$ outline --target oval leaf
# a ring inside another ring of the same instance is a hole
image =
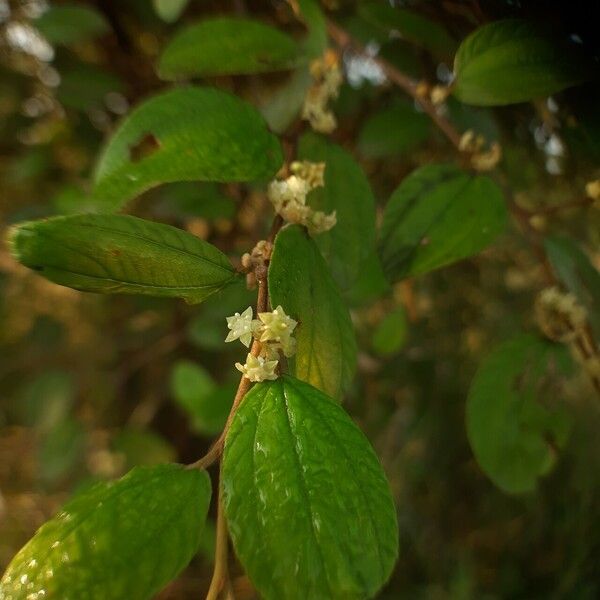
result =
[[[93,8],[74,4],[61,4],[63,5],[52,6],[39,17],[33,21],[34,26],[39,30],[49,43],[56,45],[69,45],[82,42],[107,33],[109,30],[109,26],[103,15]]]
[[[475,456],[482,469],[498,487],[509,493],[521,493],[534,490],[538,479],[551,469],[555,461],[555,454],[548,441],[551,437],[559,447],[564,445],[569,432],[569,422],[565,410],[551,411],[536,401],[541,381],[553,359],[561,361],[568,357],[566,349],[546,342],[533,336],[524,335],[500,345],[481,365],[471,385],[466,408],[466,421],[468,437]]]
[[[10,564],[0,583],[0,597],[21,600],[36,598],[84,598],[92,600],[139,600],[150,598],[185,567],[197,550],[210,500],[210,480],[205,472],[185,469],[177,464],[136,468],[120,480],[109,484],[101,483],[75,497],[59,514],[40,528],[36,534],[19,552]]]
[[[135,109],[124,121],[110,140],[101,156],[96,170],[94,195],[100,210],[117,210],[126,201],[146,190],[163,183],[186,180],[221,181],[252,181],[269,179],[277,172],[283,161],[281,147],[276,137],[269,132],[263,119],[254,108],[232,95],[212,88],[195,88],[189,87],[172,90],[149,99]]]
[[[75,215],[25,223],[12,229],[9,239],[13,253],[17,260],[55,283],[83,291],[102,293],[119,293],[182,298],[191,303],[197,303],[231,283],[237,275],[227,257],[211,244],[174,227],[124,215]]]
[[[495,106],[523,102],[550,95],[589,79],[591,71],[586,60],[576,52],[576,48],[564,42],[554,34],[542,30],[533,23],[518,19],[508,19],[487,24],[475,31],[462,42],[456,55],[454,65],[455,78],[453,91],[457,98],[466,103],[484,106]]]
[[[189,0],[153,0],[154,9],[157,15],[164,21],[168,23],[173,23],[179,18],[186,8]]]
[[[485,176],[468,174],[450,165],[429,165],[418,169],[405,178],[393,194],[384,212],[379,249],[385,273],[392,281],[424,273],[452,263],[477,253],[490,244],[505,227],[507,220],[506,209],[501,191],[492,180]]]
[[[398,551],[398,530],[394,505],[385,475],[369,442],[341,407],[314,387],[285,375],[276,381],[257,384],[247,395],[234,418],[226,440],[223,461],[223,488],[226,513],[236,552],[253,583],[265,600],[343,599],[372,597],[390,576]]]
[[[282,70],[294,67],[299,61],[298,47],[292,38],[280,31],[260,22],[243,18],[222,17],[203,21],[186,27],[175,36],[162,53],[158,68],[159,76],[165,80],[173,80],[184,77],[236,74],[249,74]]]
[[[335,398],[339,397],[350,382],[354,372],[357,351],[353,328],[348,310],[341,298],[339,292],[315,243],[300,226],[286,226],[276,237],[269,269],[269,292],[272,306],[281,305],[287,313],[300,322],[295,331],[297,343],[297,353],[289,363],[293,373],[299,378],[312,384]]]
[[[312,191],[307,199],[312,208],[329,213],[335,210],[337,217],[337,224],[329,231],[315,237],[315,241],[330,266],[335,280],[342,289],[348,289],[355,280],[374,246],[375,236],[375,203],[369,183],[360,167],[349,153],[339,146],[316,134],[309,133],[300,138],[298,153],[300,159],[325,163],[325,185]]]

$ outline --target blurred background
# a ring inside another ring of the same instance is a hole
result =
[[[494,486],[475,463],[464,428],[465,399],[477,366],[494,345],[524,330],[534,332],[533,302],[544,281],[538,264],[516,226],[477,258],[390,287],[374,257],[356,285],[345,293],[355,323],[360,348],[358,376],[344,405],[374,444],[390,478],[399,511],[401,554],[395,573],[380,597],[392,599],[548,598],[591,599],[600,598],[600,400],[575,366],[570,377],[547,384],[542,400],[569,408],[571,433],[552,470],[533,493],[511,497]],[[171,461],[192,462],[204,453],[223,426],[239,376],[232,365],[243,357],[238,346],[225,345],[225,317],[254,303],[254,294],[239,286],[194,308],[177,301],[84,294],[52,284],[16,264],[3,241],[0,247],[0,569],[65,500],[94,481],[118,477],[136,465]],[[115,0],[62,3],[42,0],[0,0],[0,226],[45,216],[78,212],[85,206],[91,172],[103,141],[133,104],[165,86],[155,74],[156,57],[179,26],[216,13],[246,13],[298,35],[303,31],[286,1]],[[526,208],[564,202],[577,197],[600,164],[600,95],[597,82],[565,92],[547,101],[492,111],[448,103],[451,118],[462,131],[470,128],[503,145],[503,174]],[[340,124],[333,137],[361,161],[381,208],[403,177],[421,164],[453,159],[453,150],[409,99],[390,86],[368,55],[344,54],[346,81],[334,109]],[[450,78],[454,46],[479,24],[506,16],[526,16],[576,36],[589,55],[598,57],[600,42],[593,2],[415,1],[405,3],[447,30],[447,56],[436,56],[357,17],[354,2],[327,0],[322,6],[374,55],[380,54],[411,76],[444,83]],[[184,183],[161,186],[131,203],[127,212],[178,226],[214,243],[235,261],[267,232],[271,214],[262,190],[246,186]],[[209,79],[207,83],[231,90],[259,107],[274,128],[286,129],[285,103],[272,101],[288,82],[289,73]],[[600,210],[557,213],[550,224],[542,217],[535,226],[568,234],[581,243],[593,264],[600,267]],[[209,526],[199,553],[182,576],[159,596],[164,599],[200,597],[210,582],[214,525]],[[237,570],[240,597],[252,597],[247,583]]]

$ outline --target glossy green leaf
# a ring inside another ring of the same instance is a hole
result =
[[[461,43],[455,58],[453,92],[459,100],[469,104],[495,106],[523,102],[550,95],[589,79],[591,71],[585,57],[578,54],[573,44],[569,45],[553,33],[542,30],[535,24],[521,19],[508,19],[487,24],[476,30]]]
[[[298,47],[294,40],[284,33],[261,22],[243,18],[221,17],[206,20],[186,27],[173,38],[162,53],[158,67],[159,76],[165,80],[174,80],[184,77],[197,77],[213,75],[238,74],[249,74],[285,70],[297,65],[300,58]]]
[[[118,209],[128,200],[144,191],[162,183],[194,180],[227,182],[267,180],[277,172],[283,160],[281,147],[276,137],[269,132],[263,119],[255,109],[233,95],[211,88],[186,87],[172,90],[158,95],[142,103],[128,116],[110,139],[101,156],[96,169],[94,195],[103,210],[109,211]]]
[[[381,1],[359,2],[358,7],[358,13],[362,18],[388,33],[396,31],[405,39],[428,50],[437,58],[441,60],[451,58],[456,48],[457,43],[442,25],[423,16],[415,11],[408,9],[393,7],[387,2]]]
[[[354,373],[357,351],[353,328],[349,313],[340,296],[339,292],[315,243],[300,226],[294,225],[283,228],[276,237],[269,269],[269,292],[272,306],[281,305],[287,313],[299,322],[295,332],[297,351],[290,364],[293,373],[299,378],[310,383],[337,399],[350,382]]]
[[[338,223],[329,231],[315,236],[315,241],[331,268],[334,278],[343,290],[348,288],[357,277],[364,262],[374,247],[375,235],[375,208],[373,195],[368,181],[361,168],[348,152],[336,144],[317,134],[309,133],[301,137],[297,153],[300,159],[316,162],[325,162],[325,186],[314,190],[308,195],[308,203],[311,207],[329,213],[335,210]]]
[[[119,480],[110,484],[100,483],[79,494],[57,515],[40,528],[36,534],[15,556],[0,582],[0,597],[15,600],[28,600],[32,598],[85,598],[89,600],[142,600],[151,598],[186,566],[197,550],[211,496],[210,481],[205,472],[185,469],[178,465],[163,465],[154,467],[138,467]]]
[[[251,580],[265,600],[347,600],[373,597],[390,575],[398,553],[398,530],[394,505],[386,477],[369,442],[341,407],[317,389],[290,376],[284,376],[275,381],[257,384],[247,395],[234,418],[226,440],[223,461],[224,502],[230,531],[236,552]]]
[[[81,42],[104,34],[109,31],[109,26],[102,14],[90,7],[74,4],[62,4],[52,6],[32,23],[36,27],[49,43],[59,45],[68,45]]]
[[[588,317],[596,335],[600,336],[600,272],[594,267],[585,253],[575,242],[568,238],[555,236],[545,240],[545,250],[552,267],[558,278],[566,288],[570,292],[576,296],[578,300],[587,311]]]
[[[505,229],[507,218],[505,205],[501,191],[493,181],[486,176],[468,174],[450,165],[428,165],[418,169],[405,178],[392,195],[384,212],[379,249],[385,273],[392,281],[430,271],[476,254],[492,242]]]
[[[503,344],[493,351],[481,365],[471,385],[466,408],[466,418],[467,432],[471,446],[481,468],[492,481],[503,490],[510,493],[521,493],[534,490],[538,479],[549,472],[557,458],[549,440],[560,447],[566,442],[570,426],[568,415],[563,407],[551,410],[538,401],[541,381],[549,367],[557,361],[562,361],[567,352],[564,347],[551,344],[531,335],[522,335]]]
[[[153,0],[154,9],[157,15],[164,21],[168,23],[172,23],[178,20],[181,15],[188,5],[189,0]]]
[[[431,129],[430,120],[425,114],[417,112],[412,104],[406,102],[402,102],[374,113],[366,119],[359,134],[357,146],[360,153],[367,158],[378,158],[402,155],[425,141],[428,137]]]
[[[195,363],[185,360],[181,360],[176,363],[171,373],[171,390],[175,400],[186,412],[190,418],[193,429],[205,435],[217,434],[223,429],[235,395],[236,385],[223,385],[219,386],[205,369]],[[223,344],[223,337],[221,333],[221,344]]]
[[[406,340],[408,325],[405,310],[401,307],[394,310],[384,317],[374,330],[372,338],[372,346],[374,351],[381,356],[388,356],[397,353],[404,345]]]
[[[183,298],[189,303],[197,303],[231,283],[238,276],[227,257],[210,244],[174,227],[124,215],[74,215],[24,223],[12,229],[10,236],[12,251],[17,260],[55,283],[83,291],[102,293],[120,293]]]

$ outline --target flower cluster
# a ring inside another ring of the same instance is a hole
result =
[[[329,214],[314,210],[306,204],[307,195],[313,188],[324,186],[324,177],[325,163],[313,163],[306,161],[294,162],[290,165],[292,175],[284,180],[277,180],[270,183],[268,190],[268,196],[276,211],[287,222],[300,224],[306,226],[312,236],[329,230],[336,224],[336,211]]]
[[[553,340],[565,343],[571,342],[581,330],[585,327],[587,316],[585,308],[580,305],[573,294],[563,292],[555,286],[543,290],[538,297],[536,303],[536,316],[540,328],[547,337]]]
[[[459,145],[459,151],[471,154],[470,161],[473,168],[478,171],[489,171],[496,167],[502,156],[502,150],[499,142],[492,142],[487,149],[484,150],[485,140],[483,136],[475,134],[474,130],[468,130],[462,135]]]
[[[338,57],[335,52],[328,50],[322,58],[316,60],[311,63],[310,70],[314,83],[309,89],[305,98],[302,110],[302,118],[308,121],[314,130],[323,133],[331,133],[337,126],[336,118],[328,105],[329,101],[337,97],[343,79]]]
[[[229,342],[239,339],[247,348],[253,339],[260,342],[260,350],[258,356],[248,353],[245,364],[236,363],[235,367],[253,382],[278,379],[276,370],[280,351],[288,358],[295,353],[296,343],[292,333],[297,325],[296,321],[286,314],[282,307],[278,306],[274,311],[258,313],[258,319],[253,319],[253,310],[249,306],[242,314],[238,313],[226,319],[229,333],[224,341]]]

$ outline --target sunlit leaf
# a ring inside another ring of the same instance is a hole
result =
[[[197,550],[211,495],[209,478],[205,472],[185,469],[177,465],[163,465],[154,467],[138,467],[118,481],[109,484],[101,483],[79,494],[51,520],[47,522],[13,559],[0,582],[0,597],[21,600],[35,598],[86,598],[92,600],[144,600],[152,597],[184,568]]]
[[[223,463],[224,500],[230,531],[237,554],[253,583],[265,600],[303,600],[309,598],[347,599],[373,597],[390,575],[398,553],[398,535],[395,509],[385,475],[369,442],[341,407],[316,388],[285,375],[276,381],[257,384],[248,394],[236,414],[226,439]]]
[[[216,247],[174,227],[124,215],[77,215],[24,223],[12,229],[10,236],[11,249],[18,261],[56,283],[80,290],[101,293],[120,293],[182,298],[191,303],[197,303],[231,283],[237,275],[228,259]]]
[[[96,169],[94,194],[100,210],[112,211],[118,209],[128,200],[144,191],[162,183],[193,180],[226,182],[268,180],[278,171],[283,159],[279,142],[268,130],[264,121],[256,109],[234,96],[216,89],[187,87],[172,90],[153,97],[140,105],[128,116],[110,139],[101,156]]]

